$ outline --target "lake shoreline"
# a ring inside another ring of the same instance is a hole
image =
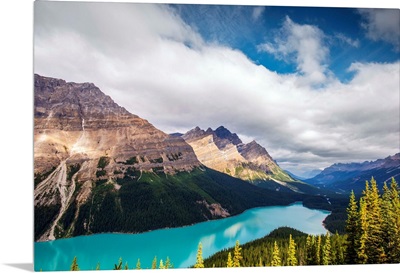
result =
[[[207,257],[225,248],[232,247],[237,240],[242,244],[266,236],[273,230],[282,226],[290,227],[309,234],[325,234],[328,230],[321,224],[330,212],[316,209],[310,209],[303,206],[302,202],[298,201],[286,206],[266,206],[249,209],[240,214],[226,218],[206,221],[183,227],[159,229],[142,233],[102,233],[59,239],[51,241],[34,243],[34,263],[37,270],[42,269],[47,271],[68,270],[73,258],[78,256],[80,270],[90,270],[99,262],[102,269],[110,270],[120,257],[132,264],[139,258],[144,268],[148,267],[155,256],[159,259],[164,259],[168,256],[176,268],[186,268],[195,263],[197,248],[200,241],[203,246],[203,257]]]
[[[40,241],[34,241],[34,244],[39,243],[45,243],[57,241],[67,239],[83,237],[89,236],[100,235],[109,235],[113,234],[120,235],[133,235],[144,234],[150,232],[180,228],[190,227],[199,224],[204,223],[226,219],[239,216],[247,212],[248,211],[255,209],[263,208],[276,207],[285,207],[292,206],[298,204],[300,204],[307,209],[320,211],[327,212],[331,213],[331,211],[321,209],[311,208],[304,206],[303,201],[297,201],[290,203],[287,205],[280,205],[262,206],[250,208],[243,211],[243,212],[226,217],[223,217],[215,219],[205,220],[207,221],[196,222],[188,225],[173,227],[166,227],[158,229],[150,230],[142,232],[104,232],[89,234],[82,235],[70,237],[66,237],[60,238],[54,240]],[[324,222],[323,224],[324,228],[326,229]]]

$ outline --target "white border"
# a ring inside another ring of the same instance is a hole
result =
[[[1,128],[0,137],[0,206],[1,212],[0,237],[0,272],[17,272],[32,271],[33,251],[33,152],[32,140],[33,128],[33,93],[32,89],[33,69],[32,61],[33,29],[33,0],[2,0],[0,4],[0,55],[1,68],[0,75],[1,96],[0,103]],[[380,269],[389,272],[400,272],[400,265],[388,265],[380,266],[373,265],[369,266],[347,266],[276,268],[256,268],[240,270],[240,272],[305,272],[309,273],[318,272],[336,272],[340,270],[356,269],[366,272],[375,272]],[[321,1],[301,0],[301,6],[340,7],[363,7],[400,8],[399,1],[388,0],[372,1],[327,0]],[[110,2],[175,3],[228,4],[299,6],[299,1],[276,0],[238,0],[220,1],[202,0],[151,1],[147,0],[135,1],[121,1],[107,1]],[[217,270],[207,269],[200,272],[229,272],[221,269]],[[174,272],[194,272],[191,270],[178,269]],[[228,270],[232,272],[239,272],[235,270]],[[107,2],[102,0],[96,2]]]

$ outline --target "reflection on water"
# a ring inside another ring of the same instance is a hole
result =
[[[319,234],[327,232],[322,225],[322,221],[330,212],[324,211],[307,209],[298,203],[288,206],[280,206],[257,208],[246,211],[240,215],[219,220],[205,222],[186,227],[159,230],[138,234],[102,234],[64,239],[49,242],[35,243],[35,270],[51,271],[58,270],[69,270],[74,255],[78,257],[78,263],[81,270],[94,270],[98,262],[102,269],[111,269],[121,256],[129,264],[130,268],[134,267],[139,257],[143,268],[150,268],[154,256],[165,261],[166,257],[170,258],[175,268],[189,267],[195,263],[198,244],[202,241],[203,249],[203,257],[207,257],[220,250],[234,246],[237,239],[242,244],[264,236],[274,229],[283,226],[289,226],[310,234]]]

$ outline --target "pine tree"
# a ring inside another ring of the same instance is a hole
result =
[[[367,263],[368,257],[366,253],[366,238],[368,237],[367,230],[368,232],[367,224],[368,226],[367,217],[367,213],[366,204],[363,197],[362,197],[359,202],[360,206],[359,213],[360,229],[360,233],[358,237],[359,239],[357,246],[357,263],[362,264],[363,264]]]
[[[114,269],[115,270],[121,270],[122,268],[122,259],[120,256],[118,264],[119,265],[115,264]]]
[[[336,230],[335,236],[334,234],[331,238],[332,246],[332,252],[331,250],[332,255],[332,259],[331,264],[334,265],[338,265],[345,264],[345,253],[346,237],[348,236],[340,236]]]
[[[320,234],[317,238],[316,247],[315,260],[315,264],[317,265],[321,265],[321,247],[322,239]]]
[[[315,237],[311,235],[308,235],[306,241],[306,254],[305,262],[307,265],[311,265],[315,264],[314,257],[315,257],[315,253],[314,249],[315,245]]]
[[[228,253],[227,263],[227,267],[229,268],[233,267],[233,261],[231,256],[231,252]]]
[[[281,263],[280,252],[276,241],[275,240],[274,245],[272,257],[271,266],[279,266],[283,265]]]
[[[260,255],[259,259],[259,263],[258,266],[261,267],[263,267],[264,266],[262,261],[262,257]]]
[[[155,256],[152,262],[152,266],[151,269],[157,269],[157,256]]]
[[[287,265],[290,266],[296,266],[298,261],[297,262],[296,253],[296,244],[292,238],[292,236],[290,233],[289,240],[289,246],[288,250]]]
[[[94,270],[101,270],[100,267],[100,263],[98,262],[96,266],[96,269]]]
[[[237,240],[235,245],[234,252],[233,263],[233,267],[240,267],[240,261],[242,258],[241,252],[241,248],[238,240]]]
[[[356,264],[358,259],[358,254],[357,256],[358,248],[358,244],[360,231],[359,222],[359,215],[358,208],[354,193],[355,192],[351,191],[350,199],[347,211],[346,231],[347,235],[346,246],[347,246],[346,251],[346,264]]]
[[[165,269],[165,267],[162,259],[161,258],[159,265],[159,269]]]
[[[78,271],[80,270],[77,262],[77,258],[76,255],[73,259],[72,263],[70,267],[70,271]]]
[[[168,269],[173,267],[172,263],[171,262],[169,257],[167,257],[166,260],[165,265],[165,269]]]
[[[331,253],[331,246],[330,235],[328,231],[325,237],[325,242],[323,248],[323,265],[330,265],[332,260]]]
[[[141,266],[140,259],[138,259],[136,265],[136,269],[139,270],[141,269]]]
[[[196,260],[196,264],[193,266],[196,268],[204,268],[204,263],[202,255],[202,246],[201,241],[198,246],[198,248]]]
[[[382,220],[381,211],[381,204],[379,196],[379,191],[375,180],[372,176],[370,183],[371,183],[371,187],[368,195],[365,196],[367,213],[367,236],[365,240],[365,244],[367,257],[367,263],[377,264],[378,263],[385,263],[386,257],[383,246]]]
[[[126,261],[124,268],[126,270],[128,270],[129,269],[128,264]]]
[[[384,182],[382,198],[381,199],[382,224],[382,240],[384,244],[384,249],[386,256],[386,261],[388,262],[391,260],[393,244],[391,243],[392,235],[393,219],[395,219],[392,214],[393,212],[392,207],[390,190],[386,182]]]
[[[389,241],[390,245],[388,246],[389,250],[388,255],[388,263],[400,263],[400,203],[399,188],[396,181],[393,177],[390,184],[390,208],[391,214],[389,233]]]

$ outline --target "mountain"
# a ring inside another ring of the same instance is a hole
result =
[[[296,194],[284,193],[262,189],[243,181],[207,168],[197,158],[191,146],[178,136],[171,136],[159,130],[147,121],[129,112],[117,104],[92,83],[74,83],[35,74],[34,79],[34,201],[35,241],[53,240],[59,238],[106,232],[142,232],[159,228],[183,226],[199,222],[238,214],[251,207],[271,205],[284,205],[302,199]]]
[[[287,170],[284,171],[289,174],[292,178],[303,181],[307,179],[312,178],[321,173],[322,170],[316,169],[314,169],[314,170],[302,172],[300,175],[294,174],[294,173]]]
[[[379,188],[382,188],[384,182],[389,182],[393,176],[397,181],[400,176],[400,152],[392,156],[389,156],[383,159],[379,159],[375,161],[367,161],[360,163],[337,163],[325,169],[318,175],[310,179],[305,180],[306,182],[314,185],[320,187],[328,188],[337,192],[344,192],[348,193],[352,190],[356,193],[361,193],[365,186],[365,181],[374,177],[378,184]]]
[[[201,163],[210,168],[227,174],[233,177],[239,178],[250,182],[260,187],[280,191],[291,191],[303,193],[316,193],[318,190],[313,187],[292,178],[289,174],[282,170],[269,154],[266,149],[255,141],[246,144],[241,141],[237,134],[231,132],[226,128],[221,126],[214,130],[210,128],[206,130],[196,127],[183,135],[182,137],[193,149],[197,157]]]

